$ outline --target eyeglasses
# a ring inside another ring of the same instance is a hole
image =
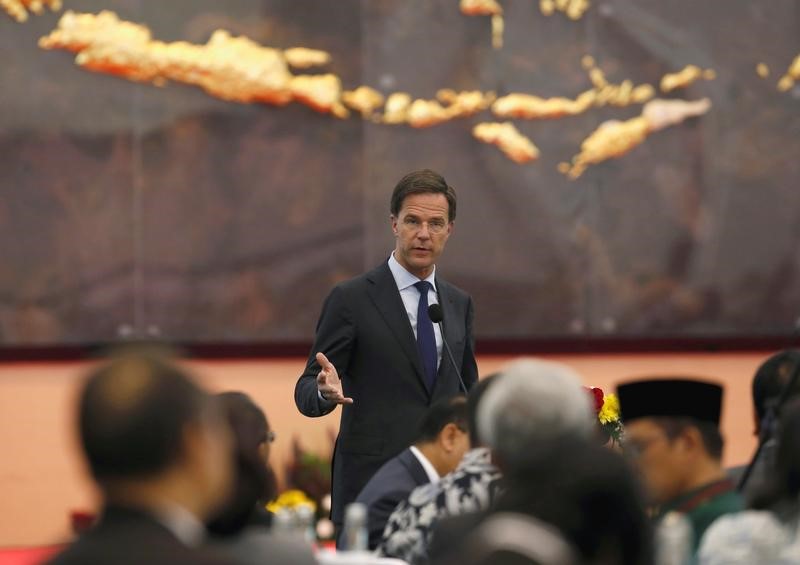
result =
[[[413,216],[408,216],[403,219],[402,223],[403,227],[407,230],[416,232],[422,229],[423,225],[426,225],[429,232],[437,235],[443,233],[446,229],[448,224],[446,221],[439,219],[435,219],[428,222],[424,222]]]
[[[666,436],[656,436],[646,439],[635,439],[627,438],[623,445],[623,451],[626,456],[635,459],[639,458],[655,443],[662,439],[667,439]]]

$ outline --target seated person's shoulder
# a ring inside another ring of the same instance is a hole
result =
[[[790,534],[770,512],[754,511],[746,511],[718,517],[710,526],[702,538],[698,553],[701,564],[708,565],[731,562],[744,563],[762,563],[767,562],[792,540]]]

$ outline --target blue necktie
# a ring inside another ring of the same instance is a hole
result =
[[[427,381],[428,389],[433,390],[437,374],[438,355],[433,324],[428,313],[428,294],[431,284],[426,281],[419,281],[414,285],[420,292],[417,315],[417,341]]]

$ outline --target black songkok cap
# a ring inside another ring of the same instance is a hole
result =
[[[617,389],[622,419],[624,423],[643,417],[686,417],[705,422],[709,422],[719,426],[721,413],[723,388],[715,383],[679,378],[666,378],[655,380],[641,380],[620,384]]]

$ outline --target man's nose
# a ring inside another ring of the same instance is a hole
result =
[[[426,222],[422,222],[420,228],[418,232],[418,237],[422,239],[426,239],[430,237],[430,233],[428,223]]]

